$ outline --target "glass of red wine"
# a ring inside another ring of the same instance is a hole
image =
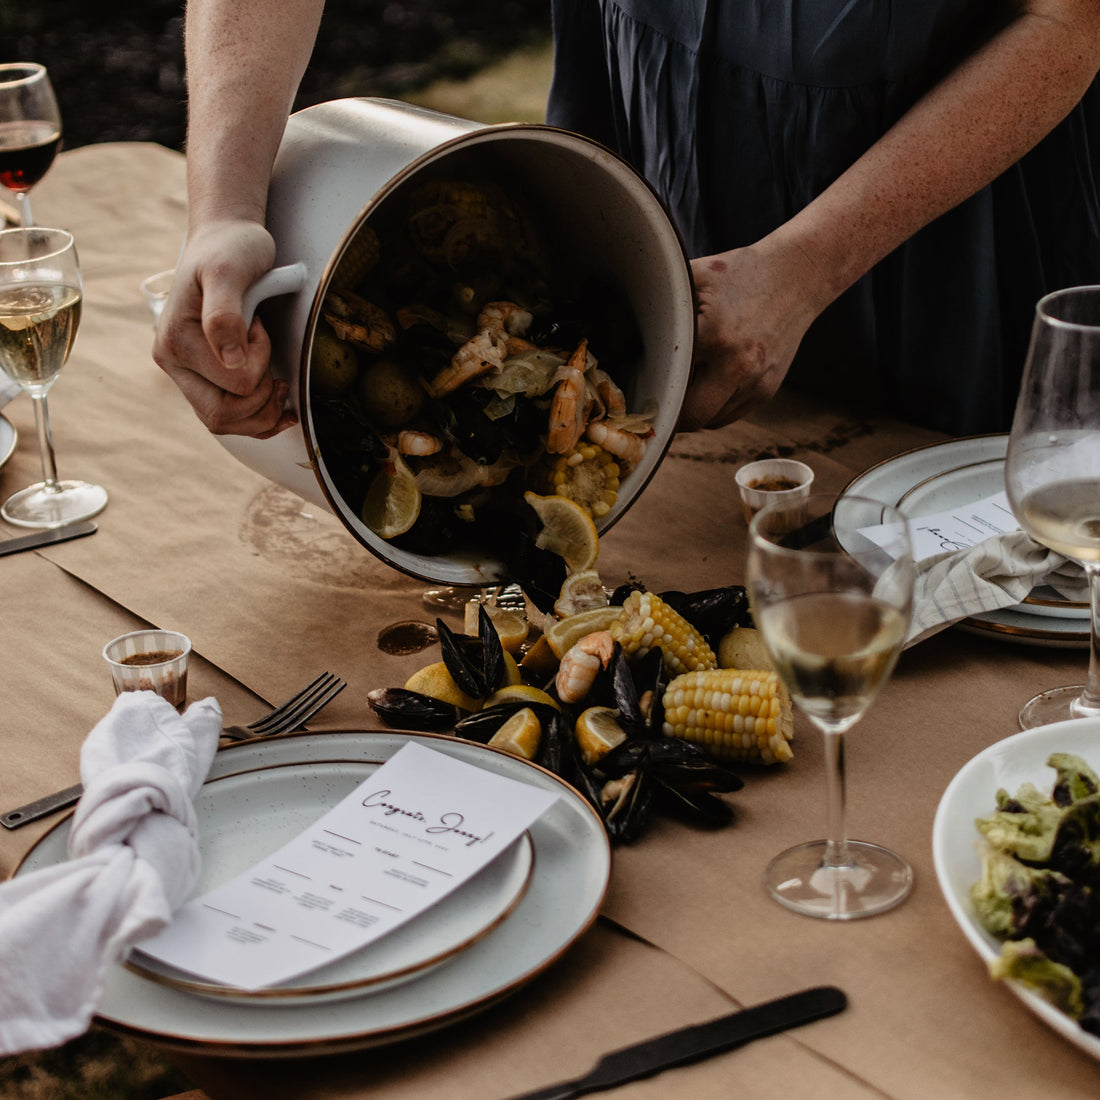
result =
[[[46,68],[41,64],[30,62],[0,64],[0,182],[15,195],[20,209],[22,225],[26,227],[34,226],[29,197],[30,189],[41,180],[52,164],[58,150],[62,128],[59,108]]]

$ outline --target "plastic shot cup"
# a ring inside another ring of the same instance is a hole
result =
[[[171,289],[175,274],[174,269],[159,272],[144,279],[141,284],[141,289],[156,324],[159,318]]]
[[[746,522],[750,521],[757,512],[773,504],[789,505],[794,512],[798,504],[809,495],[814,477],[813,470],[806,464],[796,460],[776,458],[757,461],[741,467],[736,475]]]
[[[124,634],[112,640],[104,647],[103,655],[111,670],[116,695],[126,691],[152,690],[182,711],[186,703],[188,658],[192,648],[190,639],[179,632],[149,629]]]

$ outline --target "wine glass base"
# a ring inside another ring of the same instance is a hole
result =
[[[1040,693],[1027,702],[1020,710],[1018,717],[1021,730],[1031,729],[1052,723],[1084,717],[1100,717],[1100,708],[1094,709],[1083,705],[1079,702],[1086,685],[1080,684],[1060,687]]]
[[[771,896],[782,905],[803,915],[830,920],[849,920],[872,916],[893,908],[908,896],[913,882],[913,870],[902,857],[883,847],[862,841],[848,841],[848,848],[852,862],[843,867],[827,867],[824,863],[827,843],[823,840],[805,843],[789,849],[774,858],[765,870],[764,885]]]
[[[53,528],[97,515],[107,506],[108,494],[102,487],[84,482],[67,480],[58,482],[55,488],[47,487],[45,483],[37,483],[10,496],[0,508],[0,513],[6,521],[18,526],[37,528]]]

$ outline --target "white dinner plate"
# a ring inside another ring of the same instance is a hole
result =
[[[989,497],[1004,489],[1004,461],[1009,437],[1005,433],[955,439],[912,449],[869,468],[851,481],[844,491],[849,494],[863,496],[899,507],[910,517],[930,515]],[[1009,608],[975,614],[958,624],[962,629],[1007,641],[1058,647],[1077,648],[1089,645],[1088,604],[1065,600],[1047,587],[1035,590],[1024,602]]]
[[[96,1019],[110,1027],[172,1050],[240,1058],[300,1057],[357,1049],[408,1038],[455,1022],[485,1008],[520,988],[558,959],[595,920],[607,888],[611,863],[610,845],[601,819],[579,793],[552,773],[502,751],[448,736],[381,730],[297,735],[230,746],[216,754],[209,781],[279,768],[317,765],[331,780],[331,763],[337,759],[377,768],[410,740],[498,774],[557,793],[559,799],[528,829],[534,864],[528,887],[513,911],[490,931],[443,963],[410,980],[338,999],[301,997],[289,1003],[227,1001],[172,988],[119,965],[110,969]],[[56,862],[56,842],[46,849],[52,838],[67,839],[68,819],[35,845],[16,873],[22,873]],[[241,842],[264,848],[248,835],[251,809],[241,806]],[[320,799],[312,815],[299,806],[298,829],[305,827],[329,806]],[[328,797],[335,801],[350,788],[337,786]],[[233,822],[222,823],[231,833]]]
[[[533,849],[526,834],[438,905],[357,952],[278,986],[249,991],[202,980],[138,950],[129,955],[127,967],[153,980],[200,995],[248,1002],[313,1003],[373,992],[416,977],[445,962],[492,930],[514,910],[527,890],[533,871]],[[203,872],[194,894],[202,894],[244,872],[304,831],[323,813],[344,798],[376,770],[376,765],[358,761],[329,760],[244,771],[208,780],[196,798]]]
[[[933,826],[933,852],[936,875],[952,915],[979,956],[987,963],[1000,954],[1000,942],[984,930],[976,916],[969,895],[970,886],[980,878],[979,834],[974,821],[995,811],[995,793],[1002,787],[1013,794],[1024,782],[1032,782],[1042,791],[1050,791],[1056,774],[1045,762],[1052,752],[1066,752],[1079,756],[1100,772],[1100,720],[1086,717],[1024,731],[993,744],[969,761],[951,781],[939,803]],[[1100,1039],[1081,1029],[1076,1022],[1018,982],[1003,982],[1043,1021],[1095,1058],[1100,1059]]]
[[[6,463],[14,451],[18,438],[16,429],[7,418],[0,414],[0,468]]]

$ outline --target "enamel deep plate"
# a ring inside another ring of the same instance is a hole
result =
[[[944,896],[952,915],[968,941],[986,964],[1000,954],[1000,944],[979,923],[969,897],[969,887],[981,877],[980,836],[973,822],[995,810],[995,792],[1002,787],[1013,793],[1025,782],[1032,782],[1042,791],[1050,791],[1056,774],[1045,762],[1052,752],[1068,752],[1079,756],[1100,771],[1100,719],[1077,719],[1025,731],[993,744],[966,763],[950,783],[940,801],[933,825],[933,852],[935,871]],[[1075,1021],[1018,982],[1007,981],[1003,983],[1040,1019],[1080,1048],[1100,1061],[1100,1039],[1083,1030]]]
[[[405,958],[413,973],[385,960],[376,970],[351,960],[318,979],[315,975],[283,997],[239,997],[214,989],[188,989],[164,976],[119,965],[110,969],[96,1019],[107,1026],[168,1049],[236,1058],[302,1057],[365,1048],[415,1036],[461,1020],[515,992],[557,960],[594,922],[607,889],[612,856],[602,820],[577,791],[548,771],[497,749],[447,736],[382,730],[298,735],[231,746],[217,753],[205,789],[195,801],[200,810],[200,849],[216,875],[226,873],[215,852],[236,836],[247,860],[255,861],[307,826],[410,740],[503,776],[557,793],[557,801],[528,829],[529,852],[521,845],[507,858],[486,898],[474,899],[466,931],[432,948],[433,935],[415,940]],[[18,868],[20,874],[64,860],[69,826],[67,819],[42,839]],[[214,794],[220,788],[246,797],[227,798]]]

